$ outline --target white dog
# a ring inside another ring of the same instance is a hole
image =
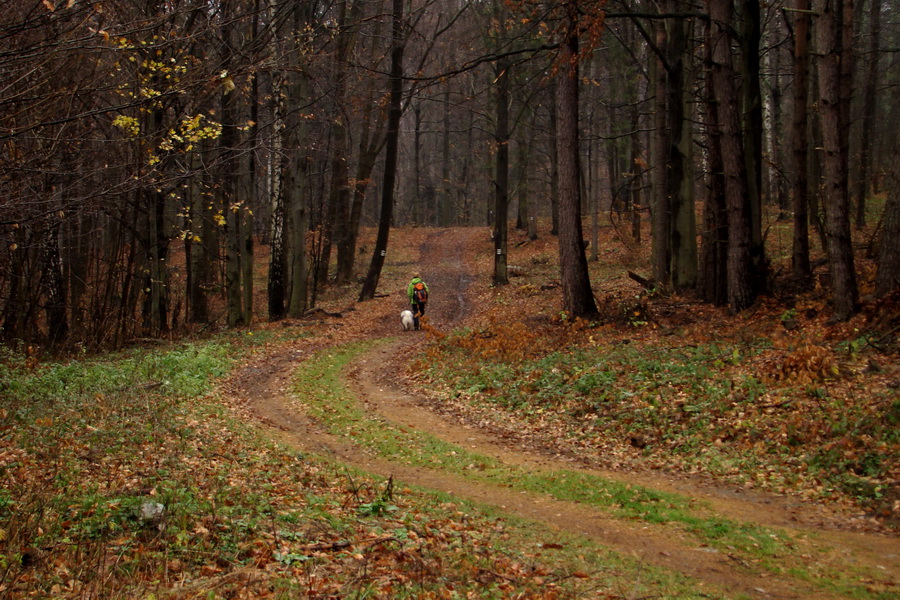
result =
[[[414,320],[414,316],[411,310],[403,310],[400,314],[401,323],[404,331],[408,331],[413,330],[415,325]]]

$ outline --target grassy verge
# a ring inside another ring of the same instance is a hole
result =
[[[558,499],[579,502],[607,511],[619,518],[634,519],[661,526],[674,527],[695,537],[697,542],[729,553],[754,569],[808,580],[822,589],[854,597],[888,598],[877,592],[872,593],[860,580],[864,574],[846,569],[828,569],[817,563],[815,557],[797,551],[798,542],[782,531],[702,515],[704,510],[685,497],[627,485],[574,471],[535,472],[508,465],[445,442],[425,433],[395,426],[366,414],[344,386],[342,372],[346,365],[369,348],[369,344],[357,344],[330,350],[306,362],[298,372],[296,386],[317,418],[329,425],[334,433],[350,437],[358,444],[375,449],[379,454],[392,460],[423,466],[440,468],[474,480],[506,483],[514,489],[549,494]]]

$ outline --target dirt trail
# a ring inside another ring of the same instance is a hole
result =
[[[585,535],[616,551],[640,557],[645,562],[675,570],[700,580],[706,593],[744,594],[754,598],[830,598],[796,580],[754,573],[737,558],[699,545],[693,539],[667,528],[614,519],[599,510],[537,494],[523,493],[504,486],[478,483],[442,471],[389,462],[324,432],[303,415],[286,388],[293,369],[312,349],[284,349],[244,369],[236,380],[235,394],[250,402],[255,412],[278,430],[285,441],[304,450],[331,455],[338,460],[370,472],[497,507],[546,525],[550,529]],[[702,501],[716,514],[736,521],[755,523],[811,535],[833,549],[828,559],[837,569],[855,564],[876,565],[890,582],[897,582],[900,547],[895,536],[844,531],[840,515],[786,498],[718,486],[678,476],[656,473],[619,473],[580,463],[549,448],[524,448],[518,442],[469,425],[426,399],[407,394],[392,375],[421,333],[409,333],[388,344],[379,345],[352,366],[348,374],[355,394],[369,411],[405,427],[422,430],[467,449],[533,471],[585,470],[600,476],[680,494]],[[428,317],[442,328],[462,323],[472,308],[467,301],[468,275],[463,261],[465,245],[474,232],[452,236],[441,230],[429,236],[421,248],[420,264],[428,266],[426,275],[433,300]]]

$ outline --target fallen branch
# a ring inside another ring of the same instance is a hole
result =
[[[627,273],[629,277],[641,285],[642,287],[648,291],[652,291],[656,289],[657,285],[653,279],[648,279],[641,276],[629,270]]]
[[[340,550],[352,546],[352,542],[344,540],[346,541],[328,542],[321,542],[300,546],[298,550],[309,552],[323,551]]]
[[[395,536],[379,536],[377,537],[367,538],[353,542],[346,540],[331,542],[319,542],[300,546],[296,549],[306,552],[316,552],[340,550],[353,546],[368,546],[370,547],[398,540]]]

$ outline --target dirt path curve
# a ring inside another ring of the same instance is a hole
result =
[[[292,371],[312,349],[286,349],[245,368],[233,393],[249,401],[257,415],[277,429],[284,441],[307,451],[327,454],[339,461],[379,475],[501,508],[505,511],[543,524],[549,529],[585,535],[614,550],[637,557],[650,564],[670,568],[697,579],[708,593],[744,594],[754,598],[830,598],[796,580],[755,573],[729,554],[702,547],[686,535],[644,523],[618,520],[596,509],[538,494],[523,493],[505,486],[474,482],[442,471],[389,462],[324,432],[306,417],[287,388]],[[810,533],[833,549],[828,559],[837,568],[854,564],[879,565],[889,581],[898,581],[898,546],[896,537],[841,530],[841,518],[825,510],[783,498],[719,487],[685,478],[655,473],[616,473],[580,463],[554,452],[552,448],[524,448],[513,440],[498,437],[495,432],[480,430],[445,412],[426,399],[407,394],[392,375],[421,333],[412,333],[378,346],[353,365],[348,374],[355,394],[370,412],[408,428],[422,430],[472,451],[534,471],[587,470],[596,475],[701,499],[714,513],[733,520],[780,527],[793,532]],[[466,292],[471,281],[463,261],[468,234],[452,236],[441,230],[429,236],[420,249],[420,264],[429,266],[423,272],[432,290],[429,318],[441,328],[462,324],[471,309]]]

